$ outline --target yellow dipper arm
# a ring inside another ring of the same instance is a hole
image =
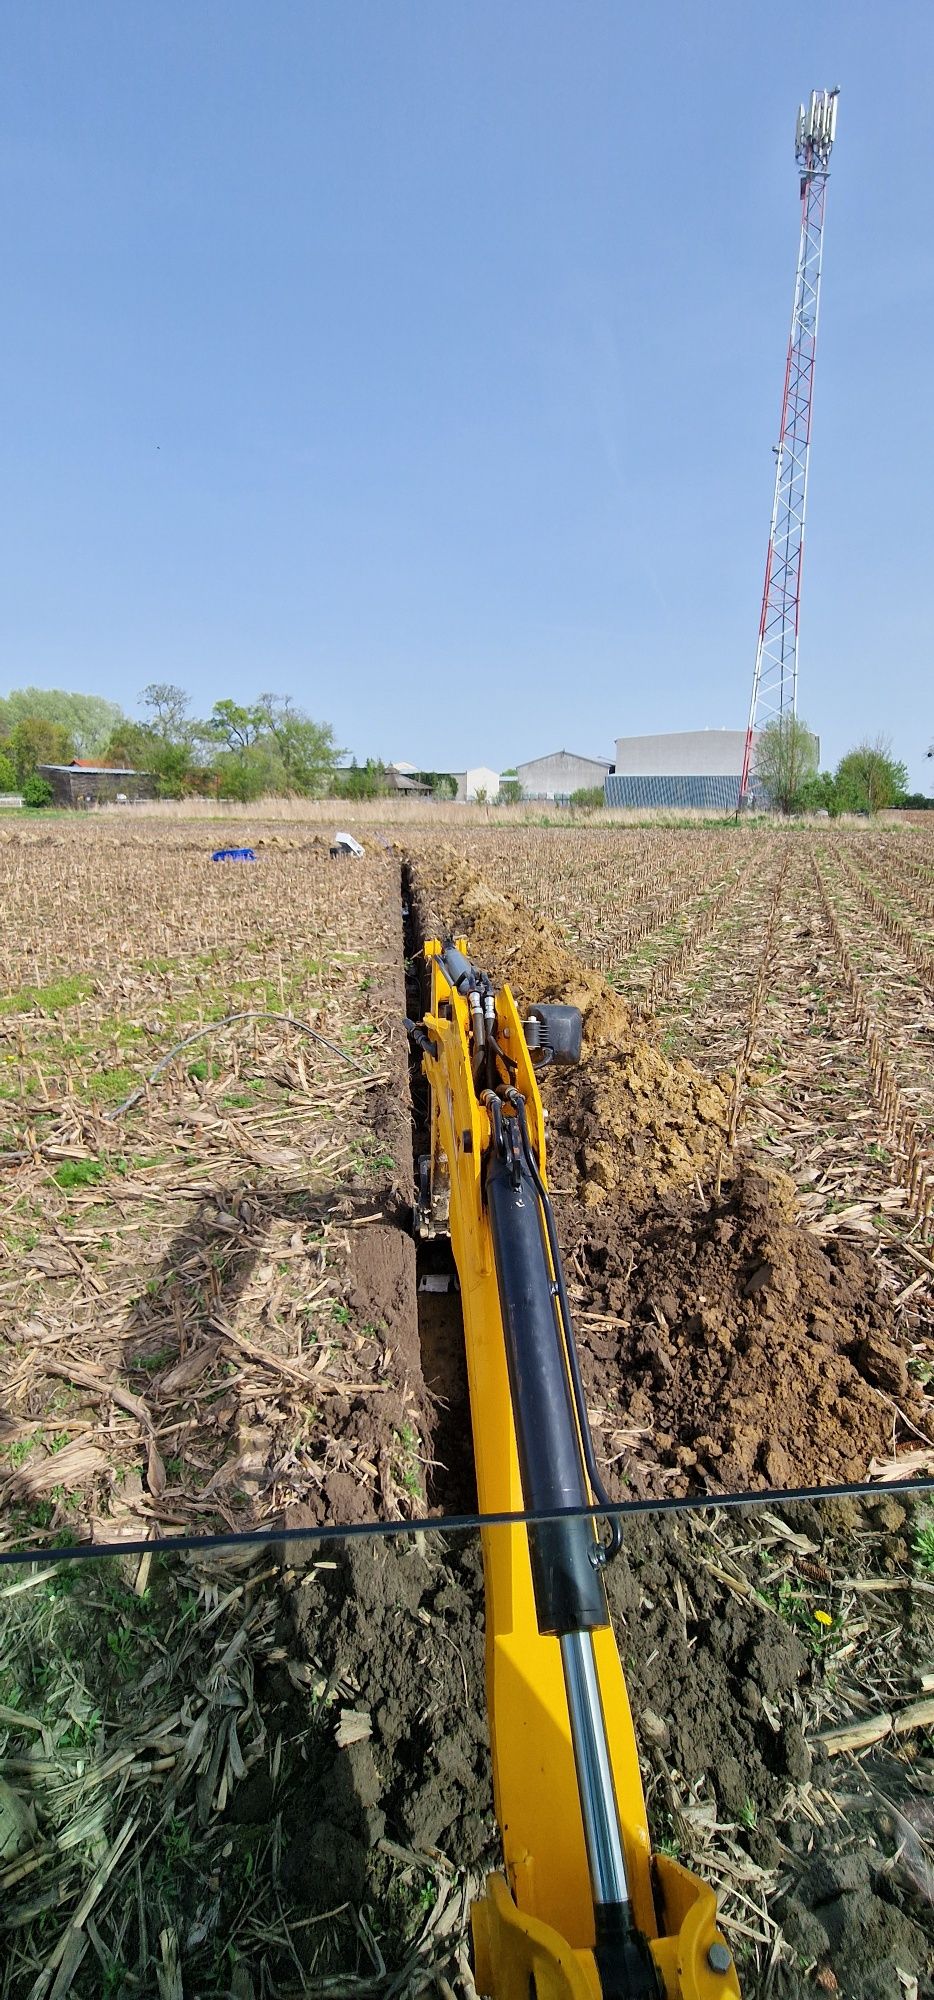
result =
[[[534,1531],[517,1522],[483,1529],[486,1612],[486,1671],[496,1813],[502,1837],[507,1879],[493,1875],[472,1914],[478,1986],[498,2000],[624,2000],[629,1993],[656,1993],[663,2000],[738,2000],[739,1988],[731,1956],[717,1927],[715,1892],[667,1856],[652,1857],[635,1737],[620,1659],[609,1619],[579,1635],[543,1629],[536,1594]],[[439,943],[424,947],[432,972],[431,1007],[423,1023],[423,1067],[431,1088],[431,1200],[436,1216],[447,1214],[461,1290],[479,1511],[519,1514],[531,1504],[523,1491],[515,1406],[516,1362],[510,1375],[507,1334],[488,1198],[494,1130],[501,1123],[498,1107],[477,1084],[476,1008],[447,974]],[[595,1907],[603,1893],[594,1879],[595,1828],[588,1826],[580,1734],[569,1709],[587,1698],[586,1678],[608,1766],[607,1787],[617,1824],[607,1832],[635,1926],[643,1939],[649,1985],[620,1983],[611,1994],[595,1934]],[[496,1048],[499,1088],[520,1093],[539,1174],[545,1180],[544,1118],[534,1068],[512,993],[504,987],[489,1004],[486,1032]],[[595,1570],[601,1554],[594,1536],[591,1551]],[[545,1244],[549,1278],[556,1274]]]

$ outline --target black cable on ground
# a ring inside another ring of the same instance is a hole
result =
[[[297,1543],[318,1543],[437,1534],[473,1533],[501,1526],[536,1526],[558,1520],[582,1519],[619,1521],[632,1516],[667,1515],[762,1508],[779,1509],[797,1503],[816,1504],[850,1498],[877,1500],[889,1496],[934,1499],[934,1478],[879,1483],[869,1481],[813,1487],[746,1490],[740,1492],[631,1500],[545,1512],[524,1511],[416,1517],[409,1520],[285,1527],[121,1540],[110,1544],[89,1543],[51,1549],[42,1546],[16,1551],[0,1551],[0,1567],[37,1563],[53,1563],[128,1555],[186,1553],[215,1549]],[[906,1575],[904,1586],[934,1591],[934,1584]]]

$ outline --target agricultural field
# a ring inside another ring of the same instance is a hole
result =
[[[213,841],[76,839],[69,830],[2,848],[6,918],[0,950],[0,1160],[4,1259],[0,1283],[0,1547],[252,1527],[274,1519],[350,1519],[424,1511],[423,1406],[414,1305],[414,1249],[397,1222],[411,1195],[398,867],[379,854],[360,872],[329,861],[326,845],[260,846],[256,864],[212,863]]]
[[[609,1591],[630,1678],[654,1836],[715,1880],[750,2000],[839,1991],[856,2000],[931,2000],[934,1529],[929,1498],[886,1489],[934,1470],[934,840],[928,830],[501,826],[359,823],[365,860],[332,862],[320,821],[218,821],[137,813],[11,829],[0,838],[0,1231],[0,1887],[5,1892],[2,2000],[299,1994],[476,2000],[466,1956],[466,1907],[496,1849],[482,1691],[482,1588],[477,1536],[423,1524],[472,1501],[464,1369],[425,1313],[408,1219],[414,1180],[411,1072],[402,1015],[418,1004],[421,939],[463,928],[480,963],[527,1000],[573,998],[586,1017],[583,1064],[545,1079],[550,1176],[598,1455],[619,1501],[698,1500],[699,1514],[631,1516]],[[783,1504],[774,1490],[868,1481],[869,1498]],[[394,1523],[392,1540],[316,1543],[316,1531]],[[213,847],[251,839],[255,863],[213,863]],[[233,1531],[269,1539],[214,1552],[196,1540]]]
[[[0,1170],[2,1177],[0,1547],[416,1515],[470,1494],[469,1463],[444,1486],[445,1427],[470,1459],[463,1377],[448,1382],[419,1338],[416,1256],[407,1225],[412,1183],[401,864],[414,888],[408,953],[418,988],[417,934],[463,926],[487,969],[529,999],[576,993],[590,1011],[582,1070],[548,1085],[555,1192],[597,1435],[621,1496],[798,1486],[931,1470],[934,1361],[934,843],[924,826],[878,830],[490,828],[479,825],[442,846],[415,826],[403,846],[367,826],[365,862],[334,862],[317,828],[254,826],[255,863],[213,863],[218,826],[146,818],[54,823],[6,836],[1,849],[6,919],[0,944]]]

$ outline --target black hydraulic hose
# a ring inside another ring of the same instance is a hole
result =
[[[587,1473],[596,1499],[609,1510],[613,1504],[598,1467],[594,1451],[563,1266],[551,1202],[532,1150],[528,1133],[525,1102],[519,1092],[509,1092],[509,1099],[517,1116],[524,1158],[541,1205],[554,1272],[560,1322]],[[617,1516],[608,1514],[610,1538],[606,1548],[606,1559],[610,1560],[619,1553],[622,1545],[621,1527]]]
[[[488,1044],[502,1063],[504,1067],[511,1076],[515,1076],[517,1069],[516,1061],[504,1052],[490,1029],[487,1029],[487,1036]]]

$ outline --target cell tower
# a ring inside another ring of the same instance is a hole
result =
[[[825,202],[830,156],[836,129],[838,88],[812,93],[808,105],[798,107],[794,153],[800,169],[801,229],[793,308],[785,372],[780,439],[776,448],[775,486],[750,709],[738,803],[741,808],[748,798],[755,731],[769,721],[796,715],[799,614],[814,371],[817,337]]]

